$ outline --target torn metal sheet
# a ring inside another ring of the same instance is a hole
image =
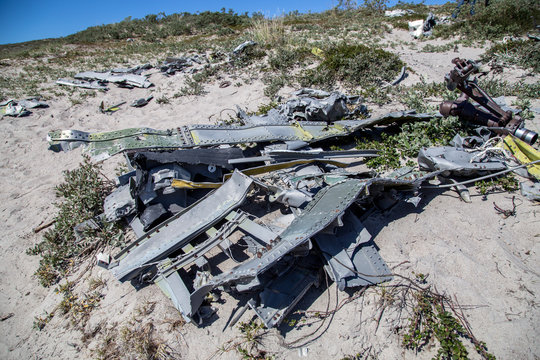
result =
[[[65,79],[61,78],[56,81],[56,84],[61,85],[90,89],[103,90],[108,90],[108,88],[103,82],[99,81],[91,81],[81,80]]]
[[[147,63],[130,68],[119,68],[111,69],[111,72],[120,74],[122,73],[127,74],[131,74],[140,75],[145,71],[153,68],[151,64]]]
[[[103,206],[106,220],[110,222],[119,220],[121,218],[129,215],[135,212],[135,201],[131,195],[129,183],[124,185],[120,186],[116,189],[109,195],[105,198]]]
[[[308,96],[318,98],[324,98],[330,96],[331,93],[323,90],[317,89],[307,88],[303,88],[293,92],[294,97],[295,96]]]
[[[139,75],[127,73],[123,74],[116,74],[110,71],[106,72],[87,71],[79,73],[74,76],[75,79],[90,80],[98,80],[98,81],[115,83],[121,86],[123,85],[143,88],[147,88],[153,85],[147,78],[146,76]]]
[[[140,221],[143,226],[143,231],[146,232],[155,224],[158,219],[167,214],[167,211],[161,202],[157,204],[151,205],[145,208],[145,209],[139,217]]]
[[[383,13],[387,17],[399,17],[407,15],[414,14],[414,11],[409,9],[397,9],[393,10],[387,10]]]
[[[39,108],[47,108],[48,104],[43,101],[41,101],[40,97],[32,97],[27,99],[19,100],[10,99],[0,103],[0,115],[5,116],[23,117],[32,114],[28,109]]]
[[[433,13],[429,13],[425,20],[419,20],[413,21],[408,23],[409,27],[409,31],[412,36],[416,38],[423,36],[431,36],[433,27],[437,24],[436,18]]]
[[[204,300],[204,296],[193,298],[193,296],[180,276],[176,271],[167,276],[160,276],[154,280],[155,284],[158,285],[165,295],[170,298],[175,308],[179,310],[182,315],[187,322],[191,322],[194,315]]]
[[[31,112],[24,107],[20,105],[16,105],[18,104],[13,100],[9,100],[5,105],[0,105],[0,115],[5,116],[22,117],[27,116],[31,114]]]
[[[341,93],[335,92],[330,94],[327,98],[319,99],[307,97],[300,97],[287,101],[282,107],[281,111],[289,118],[299,118],[306,121],[320,121],[333,122],[341,119],[350,113],[350,112],[347,106],[347,97]]]
[[[423,148],[419,152],[418,159],[418,163],[421,169],[435,171],[439,170],[448,171],[455,175],[467,176],[488,171],[499,171],[507,168],[502,160],[495,158],[491,158],[483,159],[476,156],[479,152],[469,152],[462,149],[446,146],[441,147]]]
[[[182,71],[187,68],[192,66],[195,64],[201,64],[208,61],[205,56],[193,55],[195,56],[181,57],[168,57],[161,65],[159,70],[167,75],[174,75],[178,71]]]
[[[256,42],[249,40],[241,44],[236,47],[232,52],[233,54],[237,56],[243,52],[246,48],[254,46],[257,44]]]
[[[521,184],[520,182],[520,188],[521,194],[530,200],[535,201],[540,201],[540,184],[539,182],[531,183],[522,182]]]
[[[47,102],[42,101],[40,97],[31,97],[33,98],[29,98],[17,101],[16,101],[18,106],[19,105],[27,109],[40,108],[46,108],[50,106],[46,103]]]
[[[98,162],[118,153],[129,150],[162,149],[172,149],[189,148],[197,146],[207,146],[256,142],[289,141],[303,141],[309,143],[331,138],[346,136],[364,128],[379,125],[386,125],[396,122],[404,122],[414,120],[424,120],[442,116],[437,114],[418,114],[412,110],[404,112],[394,112],[378,117],[360,120],[343,120],[328,124],[324,122],[306,122],[277,125],[251,126],[231,126],[199,125],[183,126],[176,129],[160,131],[148,128],[135,128],[103,133],[89,133],[75,130],[53,131],[48,134],[49,146],[51,150],[58,151],[75,146],[65,146],[65,142],[75,142],[77,146],[86,142],[86,151]]]
[[[349,179],[332,186],[326,187],[320,191],[295,220],[280,235],[280,239],[272,244],[269,249],[259,254],[254,258],[239,265],[229,271],[211,278],[205,285],[195,290],[199,295],[207,293],[217,286],[233,282],[251,279],[265,271],[298,246],[306,242],[309,238],[328,226],[347,209],[366,186],[366,182],[354,179]]]
[[[112,274],[121,281],[129,280],[136,276],[157,261],[162,259],[181,247],[193,238],[200,234],[226,216],[229,212],[242,204],[253,183],[250,178],[236,171],[230,179],[221,187],[194,204],[180,212],[173,217],[164,222],[124,249],[115,257],[115,261],[110,267]]]
[[[259,294],[259,304],[253,299],[247,302],[249,306],[262,321],[267,328],[271,328],[279,325],[288,314],[303,297],[310,288],[318,283],[318,277],[310,270],[299,267],[294,267],[288,272],[269,283]]]
[[[295,189],[283,189],[274,187],[274,193],[269,196],[269,201],[274,202],[276,201],[290,207],[298,208],[311,201],[312,197],[310,195]]]
[[[391,272],[372,244],[369,244],[371,236],[367,230],[356,216],[349,211],[344,216],[342,220],[342,226],[334,228],[331,233],[322,232],[314,236],[315,241],[321,250],[328,264],[325,268],[330,277],[337,285],[339,290],[343,290],[346,288],[371,285],[391,280]]]
[[[316,121],[333,122],[348,117],[360,115],[367,115],[367,107],[358,104],[359,97],[349,97],[339,92],[328,93],[323,91],[311,89],[301,89],[294,93],[295,97],[276,107],[270,110],[264,115],[256,115],[248,116],[244,111],[239,108],[237,113],[240,119],[247,125],[281,124],[293,121]],[[354,105],[354,110],[348,109]]]

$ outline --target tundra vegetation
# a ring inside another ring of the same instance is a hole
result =
[[[279,92],[284,87],[311,86],[328,90],[340,89],[364,97],[369,105],[401,104],[406,108],[422,112],[437,111],[435,104],[443,99],[457,99],[458,93],[447,90],[443,82],[431,83],[421,82],[412,86],[382,86],[397,76],[405,62],[391,50],[396,47],[418,47],[424,52],[446,52],[459,45],[490,44],[481,59],[493,66],[513,65],[535,73],[540,72],[540,42],[524,36],[535,29],[534,19],[540,19],[540,8],[535,0],[493,0],[488,8],[478,2],[475,16],[470,16],[467,8],[463,8],[457,21],[435,27],[431,37],[442,42],[438,45],[408,42],[384,44],[385,34],[408,29],[407,21],[423,19],[432,11],[438,17],[449,16],[456,6],[453,1],[441,6],[401,3],[389,9],[411,9],[414,13],[394,18],[384,17],[387,0],[366,0],[361,4],[348,0],[340,0],[337,6],[324,12],[300,14],[297,10],[269,20],[260,13],[248,15],[224,9],[218,12],[151,14],[139,19],[127,18],[118,23],[92,27],[64,38],[34,41],[18,44],[0,45],[0,100],[40,95],[45,98],[68,97],[74,106],[96,95],[96,91],[55,86],[54,81],[59,78],[72,76],[80,70],[98,70],[162,61],[168,56],[197,53],[207,55],[211,62],[205,69],[188,77],[179,92],[156,97],[156,104],[173,104],[179,97],[205,95],[205,85],[217,81],[220,74],[227,73],[238,79],[236,86],[254,79],[262,79],[269,102],[258,110],[263,114],[280,102]],[[98,230],[88,230],[84,241],[76,240],[74,226],[101,213],[104,198],[113,186],[103,175],[99,166],[85,158],[79,168],[64,173],[64,182],[57,187],[58,207],[53,227],[44,233],[43,240],[27,252],[42,257],[36,275],[43,286],[55,286],[62,299],[56,309],[35,318],[34,327],[42,331],[55,314],[60,313],[68,317],[72,324],[82,329],[92,310],[100,305],[102,284],[99,280],[88,281],[87,291],[76,291],[73,281],[62,280],[74,272],[102,247],[120,245],[123,240],[123,230],[119,225],[106,223]],[[397,306],[410,311],[401,328],[402,346],[413,351],[420,351],[429,343],[438,343],[436,358],[467,359],[467,351],[462,343],[463,338],[471,341],[480,356],[486,359],[494,358],[481,341],[476,340],[455,303],[425,286],[425,277],[420,276],[379,290],[381,306]],[[368,161],[369,166],[377,170],[393,169],[410,163],[421,147],[447,144],[456,132],[466,134],[468,129],[454,117],[367,132],[353,141],[353,147],[381,149],[381,156]],[[132,322],[117,327],[105,334],[94,354],[99,358],[121,358],[128,353],[137,358],[176,358],[176,351],[157,337],[153,324],[143,321],[140,315],[135,315]],[[261,348],[260,338],[265,334],[260,323],[240,323],[241,341],[229,344],[225,351],[235,350],[246,359],[258,359],[272,356]],[[528,99],[538,97],[540,84],[509,83],[484,79],[479,84],[494,96],[517,95],[521,109],[528,110]],[[480,192],[486,194],[497,185],[507,190],[515,189],[515,180],[505,178],[477,184]],[[247,40],[255,40],[258,44],[226,62],[227,55],[239,44]],[[357,354],[349,358],[368,358]],[[335,149],[346,144],[333,144]],[[15,69],[22,64],[22,71]]]

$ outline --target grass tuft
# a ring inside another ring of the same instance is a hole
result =
[[[286,44],[287,40],[284,23],[284,17],[276,17],[272,19],[258,18],[253,19],[252,22],[251,29],[248,31],[255,41],[264,46],[269,48],[281,46]]]

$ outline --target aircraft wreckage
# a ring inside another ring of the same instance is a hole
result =
[[[413,111],[392,113],[377,118],[355,119],[366,110],[354,97],[302,88],[292,99],[261,116],[238,113],[242,126],[190,125],[164,131],[145,128],[138,128],[94,134],[75,130],[51,132],[48,137],[51,150],[66,151],[82,146],[97,161],[119,153],[125,154],[130,171],[118,178],[118,188],[104,200],[104,214],[78,226],[77,233],[106,221],[127,220],[138,238],[112,257],[100,254],[97,260],[121,282],[130,281],[135,284],[156,283],[187,320],[200,324],[214,312],[209,303],[217,290],[250,295],[245,308],[251,308],[267,327],[277,326],[312,286],[318,286],[325,275],[335,282],[339,290],[375,284],[390,280],[392,276],[361,219],[373,208],[387,209],[401,200],[417,204],[422,183],[437,176],[495,174],[513,169],[492,153],[475,156],[483,150],[465,149],[465,144],[486,141],[480,137],[466,138],[456,137],[452,147],[423,148],[419,157],[420,171],[405,167],[381,178],[370,171],[354,170],[353,164],[344,160],[377,156],[377,150],[324,151],[313,146],[322,140],[349,136],[368,127],[428,119],[441,116],[437,114],[417,114]],[[497,124],[497,117],[484,112],[474,115],[476,121],[484,114],[499,131],[512,122],[510,133],[525,134],[528,140],[536,140],[535,134],[515,124],[517,118],[503,111],[504,121]],[[465,92],[471,89],[468,78],[473,72],[474,62],[456,63],[457,73],[446,81]],[[480,111],[461,98],[457,103],[444,103],[445,114],[462,109]],[[487,94],[481,93],[486,97],[487,111],[500,109]]]

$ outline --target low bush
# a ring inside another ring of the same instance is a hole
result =
[[[113,224],[106,223],[99,229],[86,231],[85,238],[77,242],[74,231],[74,227],[82,222],[93,218],[103,212],[103,201],[112,189],[113,184],[103,178],[100,166],[91,162],[89,157],[85,157],[78,169],[64,172],[64,182],[56,187],[56,195],[61,201],[55,204],[58,209],[58,213],[54,219],[54,228],[46,231],[41,242],[28,250],[29,254],[42,256],[39,267],[35,274],[43,286],[49,286],[53,284],[80,258],[90,253],[94,250],[106,244],[112,243],[121,235],[121,231]]]
[[[389,81],[397,75],[404,64],[397,55],[378,48],[365,46],[361,44],[351,45],[343,43],[324,50],[324,58],[317,68],[305,71],[300,80],[302,86],[310,86],[315,85],[328,88],[333,86],[338,81],[351,88],[359,86],[367,86],[380,83],[383,81]]]
[[[486,63],[490,61],[502,66],[507,65],[516,65],[523,68],[532,69],[533,72],[540,73],[540,42],[533,40],[526,40],[520,39],[511,41],[498,43],[489,48],[481,57],[482,62]]]
[[[466,9],[462,9],[457,19],[464,19],[464,21],[459,21],[447,26],[436,26],[433,33],[436,36],[448,37],[458,35],[471,39],[499,39],[508,35],[518,36],[535,29],[535,19],[540,19],[540,8],[536,0],[492,0],[489,6],[486,7],[482,5],[476,7],[476,14],[471,16],[467,14]]]

